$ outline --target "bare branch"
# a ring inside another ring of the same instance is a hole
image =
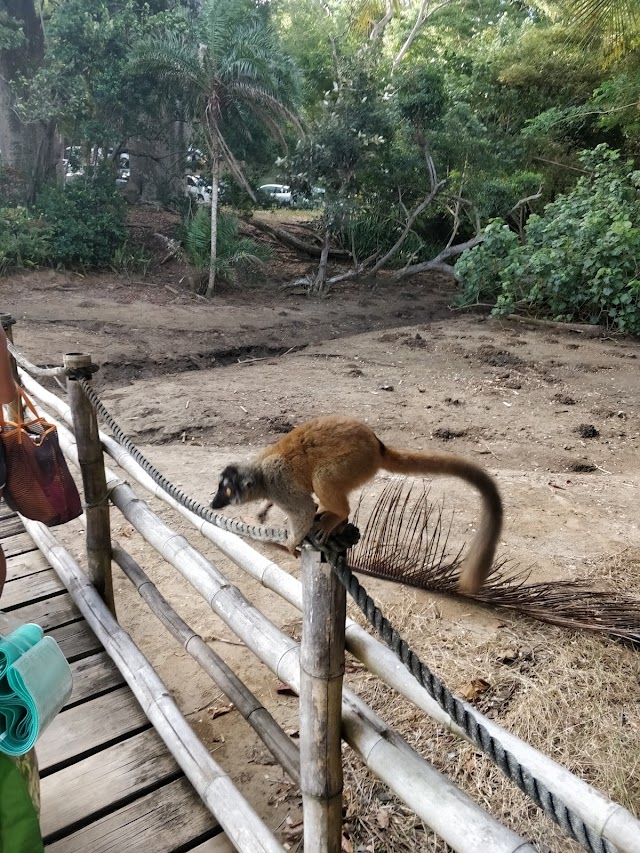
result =
[[[449,246],[444,249],[430,261],[418,263],[410,266],[397,273],[394,277],[395,281],[423,272],[436,269],[447,272],[457,278],[453,268],[443,262],[450,258],[458,255],[484,241],[486,235],[483,233],[476,235],[463,243]]]
[[[373,27],[369,37],[371,41],[375,41],[384,31],[388,23],[392,20],[394,12],[391,0],[387,0],[386,5],[386,10],[385,14]]]
[[[535,155],[532,159],[535,161],[557,166],[562,168],[578,172],[582,174],[592,174],[591,170],[587,170],[567,164],[541,157]]]
[[[541,184],[537,193],[531,195],[523,198],[518,201],[511,209],[507,215],[512,215],[516,213],[520,208],[532,201],[536,200],[540,198],[542,194],[543,185]]]
[[[429,0],[422,0],[414,25],[406,40],[394,60],[392,66],[391,74],[394,74],[416,37],[418,33],[427,20],[443,8],[450,4],[453,0],[445,0],[431,9],[429,9]]]
[[[326,286],[327,268],[330,244],[330,231],[327,227],[325,231],[323,244],[321,252],[320,261],[317,275],[313,284],[311,287],[311,291],[317,294],[323,294]]]
[[[538,199],[542,194],[543,185],[541,184],[537,193],[520,199],[512,208],[508,214],[517,225],[519,237],[521,243],[525,243],[525,235],[524,230],[526,222],[525,221],[526,205],[531,201]]]
[[[408,218],[401,234],[393,245],[377,262],[370,272],[373,276],[397,253],[411,231],[414,223],[417,218],[427,207],[431,205],[440,190],[447,181],[441,181],[433,185],[430,192],[411,213]]]
[[[465,180],[467,162],[465,159],[465,164],[463,170],[458,191],[455,198],[455,202],[452,210],[450,210],[453,220],[453,227],[447,244],[447,248],[451,246],[458,232],[460,225],[460,211],[463,204],[462,192]]]

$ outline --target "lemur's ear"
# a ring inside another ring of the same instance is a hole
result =
[[[237,482],[239,490],[245,492],[254,486],[254,476],[250,473],[238,472]]]

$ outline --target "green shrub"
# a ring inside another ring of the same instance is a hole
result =
[[[36,266],[44,262],[49,255],[51,231],[43,220],[33,217],[26,208],[22,207],[0,208],[0,274],[4,274],[11,269]]]
[[[86,176],[78,177],[64,187],[50,186],[38,197],[36,209],[52,228],[50,259],[53,264],[71,267],[105,267],[110,265],[116,250],[123,246],[127,238],[126,221],[126,203],[117,189],[112,172],[106,168]]]
[[[406,214],[388,206],[384,209],[376,205],[359,205],[342,202],[338,202],[328,208],[326,215],[328,221],[344,248],[350,251],[354,250],[357,257],[360,261],[375,254],[384,255],[395,243],[403,230]],[[409,261],[416,262],[428,259],[438,252],[438,248],[424,242],[415,230],[411,230],[397,254],[389,261],[392,266],[401,266]]]
[[[151,263],[151,258],[144,249],[140,246],[133,245],[127,241],[121,246],[116,249],[113,254],[110,265],[116,272],[121,272],[126,274],[139,273],[146,274]]]
[[[216,274],[227,280],[234,280],[239,269],[255,268],[260,267],[272,257],[270,249],[254,240],[239,236],[239,223],[237,218],[227,213],[219,212],[217,219]],[[202,272],[209,269],[210,262],[211,218],[211,211],[209,207],[201,206],[194,215],[185,222],[184,245],[189,261],[197,270]]]
[[[542,216],[532,215],[525,228],[526,241],[522,246],[504,223],[496,220],[488,226],[484,243],[464,254],[455,266],[463,287],[461,303],[491,302],[495,304],[494,313],[508,312],[518,305],[544,312],[559,320],[580,321],[610,325],[622,331],[640,334],[640,226],[640,172],[632,170],[632,164],[620,160],[618,153],[601,145],[592,151],[584,152],[581,159],[589,173],[579,179],[574,189],[546,206]]]

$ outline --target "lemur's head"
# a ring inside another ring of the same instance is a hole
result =
[[[252,466],[232,464],[226,467],[221,474],[217,491],[210,503],[211,509],[219,509],[231,505],[243,504],[261,497],[257,492],[256,473]]]

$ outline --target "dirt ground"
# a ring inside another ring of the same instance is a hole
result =
[[[501,551],[514,565],[531,566],[533,580],[586,578],[591,584],[635,592],[640,575],[640,531],[638,520],[640,421],[639,341],[450,310],[454,286],[443,277],[423,277],[397,285],[388,279],[336,288],[326,299],[312,299],[280,286],[314,265],[281,251],[261,278],[221,290],[208,302],[187,290],[187,271],[178,262],[154,263],[147,277],[110,274],[84,276],[52,271],[34,272],[2,280],[2,310],[15,316],[14,342],[35,364],[59,364],[65,351],[88,351],[101,367],[95,381],[101,397],[119,423],[157,467],[192,496],[207,503],[223,464],[251,454],[306,418],[327,413],[348,413],[368,422],[388,445],[458,452],[485,465],[497,477],[507,514]],[[541,685],[558,663],[557,648],[591,649],[592,660],[606,660],[605,669],[624,664],[629,695],[606,694],[608,704],[590,717],[591,689],[581,678],[566,677],[563,702],[582,708],[582,723],[593,735],[607,718],[614,736],[596,737],[592,755],[572,754],[570,727],[548,735],[551,746],[567,733],[568,748],[553,753],[610,795],[639,810],[638,785],[617,788],[601,769],[622,760],[622,776],[630,781],[636,760],[620,756],[640,753],[640,669],[634,652],[610,641],[543,626],[518,616],[364,577],[368,589],[402,624],[415,646],[459,691],[470,679],[483,678],[489,685],[484,711],[505,683],[505,665],[496,650],[537,645],[536,666],[519,670],[516,696],[496,703],[492,713],[503,725],[517,724],[525,712],[533,737],[548,726]],[[214,755],[291,849],[299,849],[299,796],[237,715],[219,691],[176,645],[118,573],[115,592],[119,617],[160,673]],[[133,553],[181,615],[228,661],[289,732],[297,732],[297,698],[278,692],[278,682],[210,611],[184,579],[141,541],[114,511],[113,534]],[[355,816],[364,785],[348,774],[351,850],[390,851],[387,809],[398,823],[408,821],[374,782],[369,783],[370,822]],[[299,614],[230,564],[174,514],[152,499],[159,514],[200,548],[277,625],[299,636]],[[496,800],[460,763],[465,753],[456,746],[437,760],[435,753],[452,745],[413,716],[411,743],[455,775],[485,807]],[[524,804],[491,810],[548,851],[576,850]],[[434,483],[433,493],[455,509],[452,548],[471,536],[478,506],[473,494],[449,480]],[[406,713],[352,666],[348,681],[360,686],[391,724]],[[440,850],[433,838],[418,826],[401,850]],[[257,546],[295,574],[297,563],[269,546]],[[366,494],[371,502],[388,480],[380,476]],[[253,519],[251,506],[237,514]]]

